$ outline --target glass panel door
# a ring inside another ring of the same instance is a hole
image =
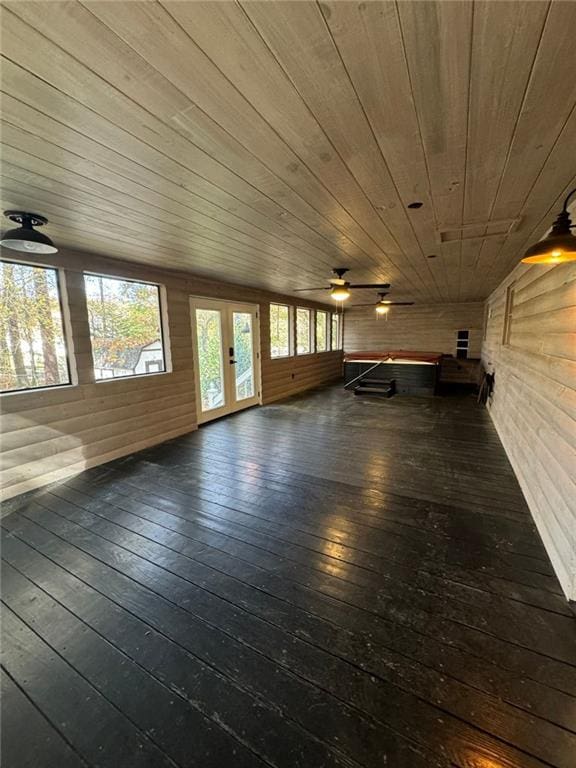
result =
[[[260,403],[260,379],[258,306],[211,299],[191,298],[193,330],[194,360],[198,424]]]
[[[234,367],[235,400],[239,401],[254,397],[255,393],[253,329],[253,312],[232,311],[233,341]]]
[[[226,403],[223,356],[222,314],[220,310],[201,308],[195,308],[198,376],[200,392],[200,404],[202,413],[224,407]]]

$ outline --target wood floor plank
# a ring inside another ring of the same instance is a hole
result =
[[[398,754],[400,766],[446,765],[444,761],[432,755],[419,759],[419,750],[410,747],[411,737],[408,732],[406,748],[395,732],[354,716],[349,707],[334,702],[328,708],[324,691],[302,684],[299,679],[266,662],[265,657],[252,653],[249,648],[220,632],[210,624],[199,620],[157,590],[148,589],[139,581],[126,576],[124,571],[107,566],[91,557],[79,557],[79,550],[47,531],[26,521],[9,520],[4,522],[18,525],[18,535],[62,567],[120,606],[132,613],[225,677],[234,681],[236,686],[265,701],[271,701],[287,720],[292,716],[304,726],[335,746],[361,756],[367,751],[369,755]],[[317,755],[312,763],[326,766],[349,765],[349,760],[341,759],[325,750],[323,758]],[[296,744],[301,754],[299,760],[304,767],[307,753],[305,740],[301,738]],[[236,707],[239,712],[252,711],[245,703]],[[225,692],[221,697],[225,702],[231,694]],[[276,729],[282,733],[282,727],[277,722]]]
[[[511,768],[572,768],[576,745],[576,632],[572,611],[563,598],[519,488],[489,419],[472,397],[402,398],[366,403],[337,388],[327,388],[215,422],[195,432],[69,478],[21,500],[2,521],[4,626],[3,659],[13,714],[7,721],[15,753],[28,718],[37,732],[21,755],[25,768],[64,766],[136,766],[318,768],[477,768],[488,764]]]
[[[432,667],[442,674],[464,682],[559,724],[576,732],[576,718],[568,710],[572,700],[564,694],[525,678],[513,675],[492,664],[490,681],[484,674],[486,666],[481,660],[452,647],[435,642],[404,627],[388,623],[380,628],[370,625],[368,633],[364,631],[370,617],[351,606],[344,606],[297,583],[283,579],[255,563],[255,558],[244,560],[234,548],[219,548],[219,541],[200,535],[194,525],[141,503],[136,505],[139,515],[96,499],[84,503],[83,508],[156,541],[216,570],[258,589],[241,602],[270,618],[268,595],[301,609],[296,615],[281,607],[280,619],[286,618],[290,631],[314,642],[318,641],[316,617],[322,619],[321,629],[330,636],[324,641],[329,648],[341,647],[344,637],[351,650],[353,662],[367,668],[367,659],[377,653],[380,661],[386,654],[387,649],[398,652],[414,663]],[[399,666],[397,657],[390,660],[390,667],[395,669]]]
[[[14,613],[2,604],[2,664],[34,703],[59,730],[65,732],[70,742],[89,764],[103,766],[174,768],[174,763],[154,745],[147,735],[136,728],[131,721],[75,671]]]
[[[252,652],[258,652],[280,667],[335,697],[341,707],[347,702],[377,722],[389,724],[408,735],[407,713],[417,713],[417,724],[413,720],[410,730],[421,745],[430,740],[435,748],[459,765],[468,766],[467,752],[472,744],[476,752],[488,754],[500,753],[514,765],[520,758],[517,750],[481,731],[469,727],[458,718],[416,696],[373,676],[335,656],[278,629],[270,622],[262,620],[202,587],[198,587],[183,576],[179,576],[149,559],[152,555],[149,545],[144,547],[144,556],[136,556],[130,551],[100,538],[87,530],[69,523],[54,513],[39,507],[30,512],[31,517],[79,548],[116,568],[158,594],[163,595],[201,620],[228,634]],[[521,759],[526,766],[541,765],[540,761],[525,753]]]
[[[2,762],[5,768],[36,768],[41,764],[59,766],[63,768],[85,768],[87,764],[70,746],[63,737],[40,712],[31,701],[16,684],[3,668],[0,675],[1,693],[0,697],[2,726],[0,733],[0,752],[2,756]],[[22,723],[26,723],[27,729],[26,739],[19,736]]]

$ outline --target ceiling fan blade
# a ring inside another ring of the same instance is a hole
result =
[[[329,290],[332,288],[329,286],[324,286],[320,287],[309,288],[299,289],[294,289],[294,292],[316,291],[323,290]]]
[[[382,289],[382,290],[387,289],[391,286],[388,282],[384,284],[350,284],[349,287],[354,289],[373,289],[377,290]]]
[[[396,302],[392,301],[390,302],[386,302],[387,305],[400,306],[405,306],[414,305],[415,302]]]

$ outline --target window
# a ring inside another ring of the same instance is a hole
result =
[[[307,354],[311,352],[311,324],[310,319],[311,311],[308,309],[297,307],[296,323],[297,327],[296,334],[296,354]]]
[[[64,331],[58,271],[50,268],[0,261],[0,391],[7,392],[65,385],[71,382]]]
[[[85,275],[85,282],[94,365],[95,378],[99,380],[162,372],[166,370],[161,318],[159,286],[151,284],[94,275]]]
[[[339,314],[333,313],[331,317],[331,349],[336,350],[341,349],[341,342],[340,325],[341,323]]]
[[[316,310],[316,351],[320,352],[328,350],[327,327],[327,319],[328,315],[327,312]]]
[[[506,297],[504,319],[502,342],[503,345],[509,345],[511,333],[513,317],[514,291],[514,283],[507,287]]]
[[[291,307],[284,305],[270,304],[270,353],[272,358],[285,357],[291,355],[291,331],[290,327],[291,321]]]
[[[457,338],[456,357],[460,359],[465,359],[468,357],[469,341],[469,330],[461,330],[457,332]]]

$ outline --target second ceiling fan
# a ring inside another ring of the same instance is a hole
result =
[[[355,307],[363,307],[372,306],[378,315],[384,315],[388,313],[390,306],[410,306],[414,304],[414,302],[392,301],[385,298],[388,295],[387,292],[378,292],[379,300],[375,303],[371,302],[371,303],[352,305]]]
[[[351,294],[350,289],[380,289],[384,290],[390,287],[390,283],[374,284],[352,284],[345,280],[344,275],[350,270],[347,268],[334,268],[333,272],[335,276],[329,280],[329,285],[325,286],[310,288],[296,289],[297,292],[326,290],[330,291],[331,298],[337,301],[342,302],[349,298]]]

